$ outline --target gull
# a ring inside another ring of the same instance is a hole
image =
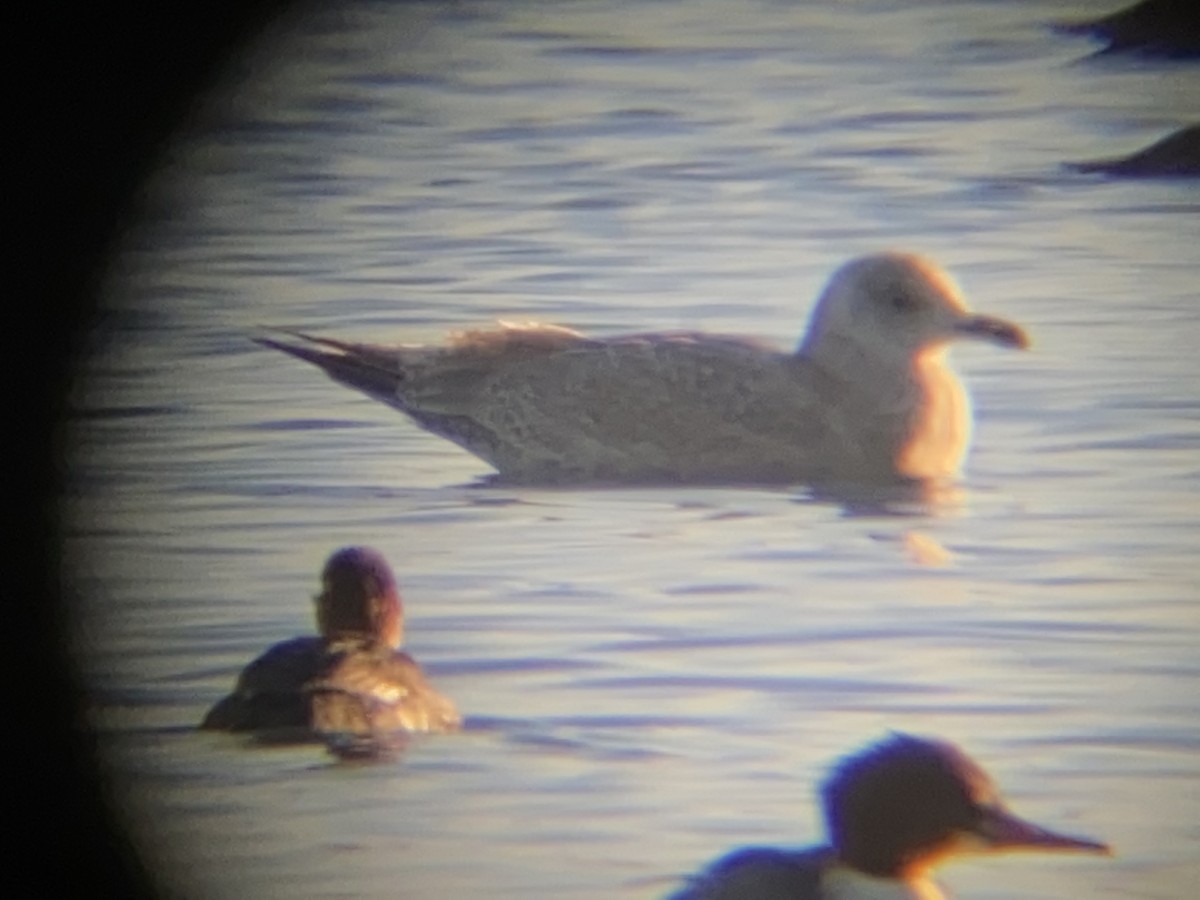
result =
[[[400,410],[426,430],[454,442],[496,469],[500,482],[537,485],[810,484],[892,484],[946,480],[958,475],[970,441],[972,414],[967,394],[946,361],[946,349],[957,339],[976,339],[1015,349],[1029,346],[1023,329],[1003,319],[971,313],[951,277],[929,259],[907,253],[884,253],[854,259],[835,271],[814,307],[806,333],[794,353],[749,338],[696,332],[668,332],[593,338],[560,326],[534,323],[463,332],[439,347],[353,343],[284,330],[301,344],[257,337],[257,342],[314,364],[334,380]]]
[[[752,847],[733,851],[690,880],[671,900],[941,900],[946,896],[930,876],[934,867],[955,855],[1020,850],[1111,854],[1109,846],[1092,840],[1058,834],[1016,816],[1004,806],[992,778],[960,749],[945,741],[895,734],[843,760],[823,787],[822,798],[830,845],[798,850]]]

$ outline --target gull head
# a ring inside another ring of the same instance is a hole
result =
[[[834,354],[882,361],[891,359],[906,361],[931,350],[938,351],[957,339],[979,339],[1005,347],[1024,349],[1029,346],[1028,337],[1020,327],[1003,319],[971,313],[952,278],[932,261],[914,254],[886,253],[855,258],[835,271],[817,302],[800,353],[814,358]]]

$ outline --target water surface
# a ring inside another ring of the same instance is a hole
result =
[[[1186,897],[1200,878],[1200,620],[1198,586],[1200,183],[1114,181],[1064,172],[1061,162],[1132,151],[1200,114],[1200,68],[1088,56],[1092,46],[1045,29],[1044,22],[1095,10],[1073,2],[670,2],[350,3],[281,21],[202,106],[174,145],[110,271],[105,322],[76,389],[67,572],[80,597],[75,633],[109,767],[137,841],[184,897],[652,897],[735,843],[800,844],[820,837],[812,787],[839,755],[894,728],[957,740],[997,776],[1017,810],[1047,825],[1113,842],[1116,860],[1037,857],[964,862],[945,870],[945,883],[968,898]],[[481,490],[487,466],[375,404],[248,340],[263,323],[369,340],[423,341],[497,318],[548,320],[599,333],[682,327],[746,333],[791,346],[826,275],[846,257],[885,248],[925,251],[954,271],[976,308],[1023,323],[1036,341],[1029,355],[968,346],[954,352],[977,405],[976,443],[957,502],[866,514],[792,490]],[[372,766],[341,765],[315,748],[264,749],[191,729],[247,660],[274,641],[308,630],[317,572],[329,551],[347,543],[373,544],[393,561],[405,593],[410,650],[470,718],[465,734],[415,740],[398,762]]]

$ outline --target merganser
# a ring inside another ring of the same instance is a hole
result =
[[[1131,53],[1143,56],[1177,59],[1192,59],[1200,57],[1200,7],[1195,0],[1142,0],[1132,5],[1100,18],[1084,21],[1054,23],[1054,27],[1064,33],[1089,35],[1107,42],[1099,54]]]
[[[359,737],[396,732],[441,732],[459,729],[462,720],[452,702],[435,691],[428,683],[418,663],[399,649],[403,636],[403,608],[394,576],[382,554],[365,547],[348,547],[334,553],[323,568],[321,593],[315,598],[319,636],[299,637],[274,645],[244,668],[232,693],[214,705],[202,721],[201,728],[234,731],[267,731],[282,734],[299,732],[328,739],[339,734]]]
[[[1074,851],[1109,854],[1111,849],[1103,843],[1054,833],[1015,816],[1001,802],[996,785],[982,768],[956,747],[946,742],[896,734],[841,761],[822,789],[822,798],[830,846],[794,851],[770,848],[741,848],[718,860],[672,896],[673,900],[943,900],[946,896],[929,876],[937,865],[956,854],[1013,850]]]
[[[425,429],[455,443],[495,467],[504,482],[539,484],[807,483],[815,485],[925,483],[957,475],[969,443],[972,419],[967,393],[945,361],[945,350],[954,339],[973,338],[1012,348],[1028,347],[1027,335],[1011,322],[970,313],[952,279],[932,261],[912,254],[886,253],[854,259],[836,271],[817,302],[804,341],[791,353],[749,339],[692,332],[638,334],[600,339],[552,325],[509,325],[457,335],[444,347],[354,344],[281,329],[309,346],[262,338],[258,342],[318,366],[332,379],[400,410]]]

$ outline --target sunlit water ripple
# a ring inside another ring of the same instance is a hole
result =
[[[1200,114],[1200,68],[1088,58],[1089,44],[1050,33],[1043,23],[1092,10],[1076,2],[598,3],[356,3],[279,24],[180,135],[111,271],[106,322],[80,380],[72,429],[73,488],[66,500],[70,581],[78,594],[77,639],[113,781],[141,846],[185,896],[649,897],[735,843],[799,844],[819,836],[812,786],[835,757],[893,728],[955,739],[986,764],[1029,818],[1113,842],[1116,860],[1029,858],[959,863],[944,878],[964,898],[1186,897],[1200,878],[1200,623],[1198,585],[1200,184],[1110,181],[1065,173],[1061,162],[1130,151]],[[487,467],[394,414],[247,340],[260,325],[293,325],[337,336],[421,341],[496,318],[544,319],[602,333],[682,327],[741,332],[793,344],[822,280],[843,258],[887,246],[928,252],[956,273],[976,307],[1028,326],[1035,352],[956,351],[977,408],[976,447],[957,501],[866,513],[796,491],[700,490],[559,491],[479,487]],[[409,618],[409,648],[469,717],[465,734],[416,740],[395,763],[342,765],[312,747],[264,749],[191,729],[247,660],[273,641],[308,630],[318,567],[331,549],[350,542],[376,545],[398,568]]]

